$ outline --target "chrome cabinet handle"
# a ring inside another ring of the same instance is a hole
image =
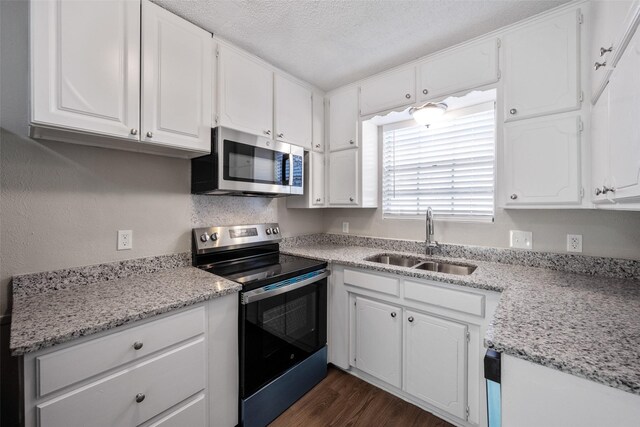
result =
[[[146,133],[146,137],[151,138],[153,137],[153,133],[150,131],[149,131]]]
[[[515,108],[513,108],[509,110],[509,113],[512,115],[516,115],[517,113],[517,109]]]
[[[595,62],[594,67],[595,70],[599,70],[602,67],[606,66],[606,61],[605,61],[601,63],[597,62]]]
[[[423,89],[422,92],[422,93],[426,95],[426,93],[427,95],[429,91],[427,89]]]
[[[320,144],[316,144],[315,146],[316,148],[320,148]]]
[[[411,315],[408,319],[409,322],[413,322],[414,320],[414,319]]]
[[[601,189],[600,188],[596,188],[595,191],[595,195],[598,196],[602,194],[603,193]]]
[[[603,47],[600,48],[600,55],[601,57],[605,55],[607,52],[611,52],[613,50],[613,46],[612,46],[607,49],[606,49]]]
[[[266,135],[271,135],[271,130],[265,130],[262,132]]]
[[[140,403],[144,401],[146,396],[142,393],[137,393],[135,397],[135,401],[138,403]]]
[[[511,194],[510,197],[510,199],[515,200],[518,198],[517,194],[513,193],[515,194]]]
[[[136,342],[133,344],[133,348],[136,350],[140,350],[143,346],[143,343],[141,342]]]
[[[392,318],[395,318],[397,316],[396,312],[393,312],[390,314]]]
[[[350,140],[349,143],[353,145],[354,144],[354,140]]]
[[[603,186],[602,191],[603,194],[607,194],[609,192],[614,192],[615,194],[615,188],[611,187]]]
[[[353,199],[355,198],[351,197],[349,198],[350,202],[353,202],[355,200]]]
[[[138,134],[138,130],[134,128],[133,127],[130,131],[131,135],[136,135]]]
[[[320,202],[321,200],[322,199],[318,198],[317,197],[316,202]]]
[[[284,135],[281,131],[281,133],[279,133],[276,135],[280,138],[284,137]]]
[[[405,98],[410,99],[411,97],[411,96],[408,92],[405,96]]]

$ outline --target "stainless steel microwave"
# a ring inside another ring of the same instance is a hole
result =
[[[211,154],[192,159],[191,164],[191,174],[192,178],[191,193],[196,194],[260,196],[274,197],[303,194],[304,160],[304,148],[293,145],[223,127],[217,127],[212,130]]]

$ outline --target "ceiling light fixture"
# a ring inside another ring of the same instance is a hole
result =
[[[412,107],[409,111],[413,118],[418,124],[423,125],[429,125],[436,121],[443,116],[447,109],[447,104],[443,103],[433,103],[429,102],[419,107]]]

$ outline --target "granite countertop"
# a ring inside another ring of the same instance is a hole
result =
[[[56,281],[47,289],[42,284],[47,280],[32,279],[14,280],[14,294],[10,340],[10,347],[13,355],[21,355],[115,327],[239,291],[242,285],[190,266],[180,266],[139,274],[122,274],[127,277],[104,277],[104,271],[95,274],[98,280],[61,286],[62,282]],[[74,280],[80,276],[77,272],[64,274]],[[61,274],[47,275],[59,279]],[[16,282],[25,288],[16,289]]]
[[[460,264],[471,264],[479,267],[469,276],[460,276],[387,265],[364,261],[368,257],[382,253],[409,254],[424,257],[424,254],[407,251],[395,251],[379,248],[333,244],[309,244],[290,245],[280,250],[285,253],[356,267],[420,278],[436,280],[479,289],[503,292],[485,340],[486,345],[504,353],[636,394],[640,394],[640,284],[638,279],[607,277],[554,270],[547,268],[456,258],[434,257]],[[594,258],[594,262],[607,262]],[[590,257],[584,257],[587,264]]]

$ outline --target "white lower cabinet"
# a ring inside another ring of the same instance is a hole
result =
[[[25,355],[23,361],[24,381],[24,426],[31,427],[140,426],[204,426],[229,427],[237,424],[238,374],[237,333],[238,295],[232,294],[172,313],[111,330]]]
[[[405,341],[405,391],[427,402],[460,418],[465,417],[467,394],[466,367],[467,363],[467,325],[416,312],[407,310],[404,317],[406,326]]]
[[[391,305],[381,303],[364,298],[355,297],[355,340],[356,346],[354,363],[357,368],[386,382],[396,387],[401,388],[401,359],[402,337],[401,309]]]
[[[456,425],[487,426],[485,386],[483,371],[484,346],[483,338],[498,302],[499,293],[468,288],[452,284],[337,265],[332,265],[329,305],[329,361],[335,365],[448,421]]]

